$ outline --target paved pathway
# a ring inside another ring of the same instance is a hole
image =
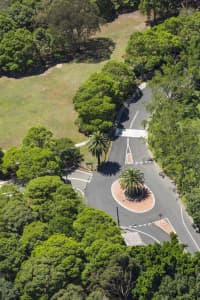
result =
[[[103,210],[117,220],[117,213],[118,211],[120,225],[140,234],[143,242],[148,243],[157,241],[161,242],[169,239],[169,235],[155,225],[133,228],[129,227],[134,224],[141,225],[159,220],[161,215],[163,218],[167,218],[178,235],[181,242],[188,245],[187,250],[193,252],[200,250],[200,236],[193,228],[190,220],[185,211],[179,203],[178,196],[175,192],[175,187],[169,178],[165,176],[164,178],[159,175],[161,171],[155,162],[154,162],[146,144],[145,138],[123,137],[118,137],[113,143],[110,154],[109,161],[100,172],[94,173],[92,180],[87,186],[85,194],[89,205],[98,209]],[[151,211],[142,214],[132,213],[119,206],[113,198],[111,192],[111,184],[118,178],[121,170],[130,166],[137,166],[145,175],[145,181],[154,194],[156,202],[154,207]],[[149,103],[151,99],[150,89],[144,89],[142,98],[138,101],[133,103],[129,103],[129,107],[125,105],[124,110],[120,112],[121,125],[119,123],[119,128],[139,130],[143,130],[142,121],[148,119],[149,115],[144,106]]]
[[[78,191],[84,196],[86,187],[87,187],[87,184],[91,182],[92,177],[93,173],[85,170],[79,169],[76,170],[70,173],[66,176],[67,179],[71,181],[73,188]]]

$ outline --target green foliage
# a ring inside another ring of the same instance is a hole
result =
[[[59,35],[60,38],[67,43],[67,48],[69,48],[72,52],[77,50],[82,42],[88,39],[89,36],[99,30],[99,24],[100,20],[98,16],[98,9],[96,5],[92,2],[88,0],[76,0],[72,1],[66,0],[54,0],[49,3],[49,1],[43,1],[42,6],[42,11],[40,17],[39,15],[40,22],[45,22],[55,35]]]
[[[43,223],[40,221],[35,221],[24,227],[23,233],[20,239],[20,243],[22,246],[24,250],[25,248],[26,253],[30,254],[31,252],[34,248],[35,247],[40,244],[49,237],[49,229],[47,224]]]
[[[5,153],[2,160],[2,170],[4,174],[10,174],[11,177],[15,177],[16,176],[16,172],[18,168],[19,156],[19,149],[16,147],[10,147]]]
[[[119,84],[115,81],[108,75],[103,73],[95,73],[80,87],[75,95],[73,100],[75,109],[79,114],[77,122],[81,130],[88,133],[92,133],[99,130],[102,132],[108,131],[112,126],[112,125],[116,111],[116,108],[120,106],[124,100],[120,95]]]
[[[83,262],[84,254],[79,244],[71,238],[68,238],[63,235],[52,235],[49,239],[38,246],[36,246],[32,253],[30,258],[22,264],[21,269],[18,273],[15,282],[16,287],[22,291],[23,295],[36,298],[52,296],[62,288],[70,283],[76,282],[80,278],[80,274],[83,267]]]
[[[200,57],[196,50],[199,43],[199,13],[189,16],[181,16],[167,21],[158,27],[168,31],[178,37],[182,45],[181,51],[179,55],[179,62],[173,59],[169,59],[167,64],[163,66],[161,72],[156,72],[151,84],[153,93],[153,101],[149,108],[153,112],[152,117],[149,123],[149,129],[148,140],[156,158],[162,166],[165,172],[174,180],[177,185],[179,192],[184,198],[189,212],[192,216],[197,227],[199,228],[200,224],[198,193],[200,174],[199,170],[200,166],[200,159],[199,120],[200,116],[198,107],[200,102],[199,83],[199,72],[196,67],[199,63]]]
[[[0,149],[0,178],[1,178],[3,171],[3,166],[2,168],[3,160],[4,153],[1,148]]]
[[[41,204],[42,201],[46,199],[50,199],[54,196],[53,195],[59,187],[64,185],[64,184],[60,179],[58,176],[45,176],[43,177],[34,179],[29,182],[29,183],[26,187],[24,194],[26,198],[31,199],[31,204]]]
[[[1,188],[2,195],[0,192],[0,230],[2,232],[15,233],[21,235],[23,231],[24,226],[29,223],[35,219],[35,216],[30,208],[26,203],[23,198],[23,194],[19,193],[14,187],[10,186],[5,186]]]
[[[7,280],[12,280],[14,279],[16,274],[19,270],[21,264],[24,258],[24,255],[23,250],[19,245],[18,236],[14,234],[2,234],[1,232],[0,239],[0,247],[1,251],[0,260],[0,267],[1,277],[6,279]],[[2,292],[1,290],[0,294],[0,296]],[[7,292],[5,291],[5,293],[9,293]]]
[[[99,131],[97,132],[96,132],[91,136],[88,144],[88,148],[92,155],[96,157],[98,161],[98,166],[99,166],[101,161],[100,160],[104,152],[105,156],[107,152],[109,147],[109,140],[107,136],[103,134]]]
[[[15,28],[16,24],[15,23],[12,19],[12,18],[9,17],[2,13],[0,13],[0,38],[2,39],[5,33],[6,33],[11,30]]]
[[[16,27],[21,28],[32,29],[33,25],[33,17],[35,13],[35,10],[30,6],[32,5],[28,5],[28,0],[25,4],[21,1],[14,1],[11,6],[7,9],[7,13],[10,18],[15,22],[16,26]]]
[[[50,30],[39,27],[33,33],[33,38],[40,56],[44,63],[52,62],[51,61],[52,57],[54,54],[54,49],[55,39],[51,33],[50,34]]]
[[[42,149],[37,147],[33,147],[35,148],[23,149],[20,152],[19,161],[19,165],[18,169],[16,173],[18,178],[22,183],[26,183],[30,181],[31,179],[50,174],[51,175],[59,175],[60,173],[60,163],[59,158],[55,156],[55,155],[52,150],[46,149]]]
[[[94,287],[99,284],[100,277],[101,275],[107,267],[112,257],[118,256],[124,253],[126,247],[119,243],[112,243],[108,240],[109,241],[105,241],[97,237],[97,238],[92,244],[85,248],[86,264],[84,270],[82,274],[82,282],[86,285],[90,285],[88,286]]]
[[[78,218],[74,221],[73,225],[77,239],[81,242],[84,247],[88,246],[98,238],[98,239],[102,239],[105,241],[109,241],[115,243],[121,244],[122,243],[122,239],[120,231],[113,219],[105,213],[101,211],[90,208],[86,208],[81,211],[81,213],[76,217]]]
[[[125,170],[120,174],[120,178],[119,180],[121,188],[122,188],[130,199],[136,200],[142,193],[144,189],[144,175],[141,171],[137,169],[130,168]]]
[[[62,289],[55,294],[51,298],[51,300],[83,300],[85,299],[83,289],[82,287],[77,285],[71,284],[69,284],[66,289]]]
[[[61,169],[78,167],[82,160],[82,157],[79,149],[75,148],[74,144],[71,140],[67,138],[63,138],[54,140],[52,132],[48,130],[42,126],[37,126],[29,129],[28,134],[23,138],[22,144],[20,148],[12,147],[8,149],[3,157],[2,168],[3,173],[8,175],[19,180],[24,184],[28,183],[32,179],[42,176],[49,175],[61,175]],[[1,166],[1,160],[0,163]]]
[[[125,60],[133,67],[136,74],[138,76],[144,77],[150,74],[168,60],[168,57],[172,58],[176,58],[180,51],[181,46],[179,38],[167,31],[162,29],[163,28],[158,26],[151,29],[147,29],[144,33],[139,32],[133,33],[129,41],[126,51],[127,55]]]
[[[52,132],[46,129],[45,127],[41,126],[37,126],[29,129],[27,133],[23,139],[22,143],[23,147],[31,147],[45,148],[49,148],[52,142],[52,138],[53,136]]]
[[[18,299],[19,295],[19,291],[16,290],[18,289],[15,289],[12,282],[8,281],[3,278],[0,278],[0,299],[13,300],[14,300]]]
[[[126,98],[130,95],[132,95],[136,88],[135,77],[135,75],[131,67],[122,62],[114,61],[110,60],[107,64],[105,64],[102,70],[102,72],[108,75],[118,84],[121,95],[122,101],[126,100]]]
[[[55,232],[63,232],[63,226],[67,226],[64,233],[71,233],[72,229],[72,225],[73,221],[81,208],[81,201],[70,185],[64,184],[58,177],[54,176],[45,176],[43,177],[34,179],[30,181],[26,188],[24,193],[27,203],[29,203],[34,212],[38,214],[39,219],[42,221],[50,221],[49,226],[50,231]]]
[[[153,0],[141,0],[140,3],[139,8],[143,13],[147,15],[148,21],[149,19],[150,21],[152,12],[153,12],[153,21],[156,22],[157,18],[161,18],[163,19],[169,16],[170,15],[177,14],[178,10],[181,8],[182,2],[181,0],[164,0],[166,1],[159,0],[155,1]]]
[[[34,67],[38,66],[39,62],[38,56],[37,54],[37,50],[34,43],[32,35],[28,30],[24,29],[16,29],[15,31],[11,30],[4,34],[3,38],[0,44],[0,69],[4,72],[9,72],[14,74],[18,72],[18,73],[22,73],[27,71]]]
[[[61,169],[70,168],[74,168],[78,167],[83,159],[81,154],[79,148],[75,147],[74,143],[70,139],[66,138],[62,138],[54,140],[55,144],[54,148],[53,146],[54,153],[55,151],[56,156],[60,157],[60,167]]]
[[[125,253],[121,255],[118,255],[112,259],[102,275],[101,276],[101,284],[105,291],[106,295],[107,296],[112,299],[126,300],[130,299],[131,294],[132,290],[135,286],[136,280],[139,274],[139,267],[135,260],[131,257]]]

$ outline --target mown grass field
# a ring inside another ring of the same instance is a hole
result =
[[[78,88],[89,76],[92,72],[100,71],[106,61],[98,63],[79,63],[73,62],[55,66],[44,73],[40,75],[18,79],[6,78],[7,77],[0,78],[0,147],[6,149],[11,146],[20,144],[23,136],[30,127],[36,125],[43,125],[50,129],[56,137],[61,137],[68,136],[76,142],[85,141],[85,136],[79,133],[78,129],[74,123],[77,115],[73,108],[72,98]],[[115,59],[122,59],[130,34],[134,31],[145,29],[145,18],[138,12],[122,15],[113,22],[103,26],[101,32],[96,35],[96,37],[103,37],[110,38],[114,41],[116,45],[111,57]]]

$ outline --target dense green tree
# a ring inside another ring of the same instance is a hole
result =
[[[98,289],[94,291],[89,294],[89,296],[85,299],[88,300],[100,300],[104,299],[105,295],[106,294],[102,291],[104,290]]]
[[[114,256],[115,256],[123,254],[125,250],[125,246],[119,243],[110,243],[110,241],[104,241],[104,240],[97,237],[97,238],[92,244],[85,248],[86,264],[84,270],[82,274],[82,280],[83,284],[88,285],[89,285],[91,290],[94,286],[99,286],[99,283],[101,275],[107,267],[110,262]]]
[[[177,1],[171,0],[164,0],[166,1],[160,0],[141,0],[140,3],[139,8],[143,13],[147,15],[148,20],[152,19],[151,18],[152,13],[153,15],[153,22],[156,22],[158,17],[164,18],[168,17],[171,14],[177,14],[177,13],[181,6],[182,2],[182,0],[175,0]]]
[[[133,33],[128,43],[126,51],[127,52],[126,61],[133,67],[136,74],[138,76],[152,75],[152,72],[166,62],[170,59],[177,57],[180,51],[181,44],[179,38],[167,31],[162,29],[162,27],[156,27],[151,29],[147,29],[144,33],[139,32]]]
[[[96,157],[98,162],[98,167],[100,166],[101,160],[102,155],[107,153],[109,146],[109,141],[108,137],[99,131],[97,132],[96,132],[91,136],[88,144],[88,148],[92,155]]]
[[[0,260],[0,269],[1,277],[7,280],[12,280],[14,279],[16,274],[19,270],[21,264],[24,259],[24,255],[23,250],[19,245],[19,243],[18,236],[14,234],[2,234],[1,232],[0,239],[0,247],[1,251]],[[5,293],[7,293],[6,290]]]
[[[60,173],[60,158],[55,156],[54,152],[49,149],[42,149],[38,147],[32,147],[34,148],[29,147],[28,149],[26,148],[22,149],[20,152],[19,160],[18,169],[16,173],[17,174],[17,178],[24,184],[31,180],[31,179],[47,175],[59,175]]]
[[[85,299],[84,294],[83,288],[80,286],[74,284],[70,284],[65,288],[67,289],[62,289],[55,294],[51,298],[51,300],[83,300]]]
[[[24,226],[31,222],[35,219],[35,215],[33,213],[31,209],[25,202],[22,197],[21,199],[17,198],[11,196],[9,201],[8,202],[4,204],[2,208],[0,208],[0,230],[3,232],[7,232],[16,233],[21,235],[23,231]]]
[[[11,18],[6,15],[2,13],[0,13],[0,38],[2,39],[4,34],[9,31],[15,28],[16,24],[15,23],[12,19],[13,18]]]
[[[23,147],[31,147],[46,148],[50,148],[52,141],[53,133],[47,129],[43,126],[39,126],[35,127],[31,127],[23,139],[22,143]]]
[[[140,170],[132,168],[130,168],[125,170],[120,174],[120,178],[119,180],[121,188],[123,189],[128,197],[129,198],[135,200],[137,200],[138,197],[142,197],[144,189],[144,175]]]
[[[52,199],[53,195],[59,187],[64,185],[64,184],[60,179],[58,176],[42,176],[44,177],[37,178],[30,181],[26,188],[24,192],[25,197],[31,201],[31,204],[41,204],[42,201],[48,199]]]
[[[16,290],[18,289],[15,289],[12,282],[8,281],[3,278],[0,278],[0,299],[12,300],[16,300],[19,299],[19,291]]]
[[[73,225],[77,239],[82,243],[84,247],[86,247],[92,244],[97,238],[102,240],[107,241],[107,240],[114,243],[122,244],[122,239],[121,235],[120,230],[116,225],[115,221],[109,216],[105,213],[101,211],[90,208],[85,208],[79,214],[73,224]]]
[[[136,88],[135,77],[135,75],[131,67],[122,62],[115,61],[110,60],[107,64],[105,64],[102,70],[102,72],[110,76],[119,86],[120,94],[121,92],[122,101],[126,100],[127,95],[132,95]]]
[[[116,107],[120,106],[124,100],[120,95],[119,85],[113,80],[110,76],[103,73],[94,73],[78,90],[73,99],[75,109],[79,114],[77,122],[81,130],[88,133],[91,133],[99,130],[104,132],[109,130],[112,126],[112,125],[116,111]]]
[[[44,64],[48,64],[47,63],[52,61],[54,53],[54,49],[55,39],[48,29],[46,29],[39,27],[34,31],[33,36],[34,41],[40,56],[43,61]]]
[[[13,74],[22,73],[30,70],[38,66],[40,60],[38,56],[36,47],[34,43],[32,34],[28,30],[24,29],[18,29],[16,30],[11,30],[4,34],[3,38],[0,44],[0,68],[1,72],[9,72]]]
[[[107,296],[112,299],[126,300],[130,299],[131,294],[132,290],[135,286],[136,280],[139,274],[139,267],[137,263],[133,258],[128,255],[124,253],[123,255],[118,255],[110,261],[110,263],[105,270],[101,277],[100,282],[105,291],[106,295]]]
[[[0,178],[1,178],[3,171],[3,166],[2,168],[3,160],[4,153],[1,148],[0,149]]]
[[[25,190],[24,195],[26,200],[30,205],[34,212],[38,214],[40,221],[49,221],[49,230],[52,232],[61,232],[68,233],[72,231],[72,223],[79,211],[82,207],[82,202],[81,200],[69,184],[65,184],[61,181],[59,177],[53,176],[42,176],[44,177],[34,179],[30,181]]]
[[[28,3],[29,2],[23,3],[23,1],[15,1],[8,7],[7,12],[8,16],[13,20],[18,28],[22,28],[31,29],[33,28],[33,17],[35,13],[35,10],[30,6],[32,5],[27,5]]]
[[[20,239],[20,243],[23,248],[24,249],[25,249],[26,254],[29,255],[34,248],[38,245],[42,243],[44,240],[48,239],[49,235],[50,235],[48,225],[39,221],[35,221],[29,224],[24,227],[23,233]]]
[[[43,4],[40,19],[43,22],[45,22],[55,35],[59,35],[65,42],[67,45],[65,46],[71,50],[69,51],[75,51],[80,48],[81,43],[88,39],[89,36],[99,30],[99,24],[100,20],[98,16],[98,8],[93,1],[85,0],[76,0],[72,1],[66,0],[54,0],[50,2],[45,0],[41,3]]]
[[[19,149],[16,147],[10,147],[5,153],[2,160],[2,170],[4,174],[8,174],[13,178],[17,177],[16,176],[16,172],[18,168],[19,158]]]
[[[112,21],[116,16],[116,11],[114,3],[112,0],[95,0],[94,2],[96,3],[99,9],[99,15],[105,19],[107,21]]]
[[[60,167],[61,169],[70,168],[75,168],[79,166],[82,160],[83,159],[79,149],[78,149],[70,139],[66,138],[62,138],[54,140],[55,144],[54,148],[53,146],[54,153],[55,151],[56,156],[60,157]]]
[[[29,259],[22,264],[21,269],[18,273],[15,282],[16,287],[20,289],[23,297],[36,298],[49,298],[61,289],[69,284],[80,280],[80,276],[83,265],[84,254],[79,244],[71,238],[68,238],[63,235],[52,235],[49,239],[40,245],[35,247]]]

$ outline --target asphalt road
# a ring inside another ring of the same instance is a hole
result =
[[[141,138],[132,138],[118,137],[112,144],[109,161],[104,166],[100,172],[94,173],[91,181],[87,186],[85,193],[88,205],[95,208],[103,210],[117,220],[117,206],[119,213],[119,218],[120,226],[127,226],[130,230],[139,232],[146,244],[151,242],[169,240],[169,236],[164,232],[153,225],[147,226],[147,224],[157,220],[161,217],[168,219],[178,236],[180,241],[186,245],[189,252],[200,251],[200,234],[196,233],[192,226],[190,219],[181,205],[172,182],[165,176],[163,179],[159,174],[161,171],[155,162],[147,163],[143,163],[152,156],[148,149],[145,139]],[[139,214],[131,212],[118,205],[113,198],[111,192],[111,184],[118,178],[120,173],[123,169],[131,166],[136,167],[142,171],[145,177],[145,183],[151,190],[154,194],[155,198],[155,205],[153,209],[148,212]],[[149,115],[146,110],[146,104],[151,101],[151,95],[149,87],[143,90],[143,96],[136,102],[129,105],[124,111],[121,117],[121,126],[125,128],[140,129],[144,129],[141,122],[149,117]],[[129,165],[125,165],[125,160],[127,148],[127,143],[129,143],[133,159],[133,164]],[[129,227],[130,225],[134,225],[134,227]]]

